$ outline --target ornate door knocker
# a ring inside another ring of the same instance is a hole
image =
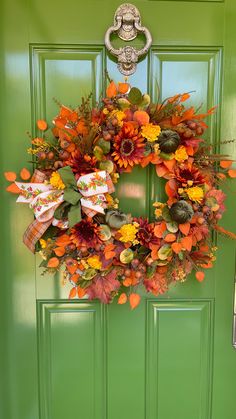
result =
[[[127,76],[133,74],[136,70],[138,59],[143,55],[147,53],[152,43],[152,39],[151,35],[149,31],[146,27],[141,26],[141,18],[139,10],[132,4],[127,3],[121,5],[116,11],[114,17],[114,25],[109,28],[106,32],[105,37],[105,43],[106,47],[111,54],[117,57],[118,61],[118,68],[121,73]],[[110,37],[112,33],[117,33],[120,39],[126,41],[130,41],[136,38],[139,33],[143,33],[146,38],[146,43],[144,47],[139,50],[132,46],[127,46],[116,49],[111,45]]]

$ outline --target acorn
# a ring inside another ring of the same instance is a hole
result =
[[[63,167],[63,162],[59,160],[54,162],[54,167],[55,169],[59,169],[59,168]]]
[[[179,134],[175,131],[168,129],[162,131],[158,139],[158,142],[160,150],[165,153],[171,153],[175,152],[178,147],[180,143],[180,138]]]
[[[185,201],[184,200],[180,200],[172,205],[169,211],[172,219],[178,223],[181,224],[185,224],[183,223],[189,222],[194,214],[194,212],[191,205]]]
[[[106,214],[105,218],[106,222],[110,227],[114,229],[118,229],[123,225],[128,223],[128,216],[122,212],[121,212],[117,210],[109,210]]]

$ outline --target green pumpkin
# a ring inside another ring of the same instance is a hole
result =
[[[122,212],[115,210],[109,210],[106,214],[105,218],[106,222],[110,227],[114,229],[118,229],[123,225],[128,223],[128,216]]]
[[[179,134],[175,131],[171,130],[167,129],[169,130],[163,130],[160,135],[158,139],[159,149],[160,147],[161,152],[167,153],[171,153],[175,152],[178,147],[180,143],[180,138]]]
[[[191,205],[185,201],[183,200],[181,200],[173,204],[169,210],[172,220],[180,224],[183,224],[190,221],[194,213],[194,212]]]

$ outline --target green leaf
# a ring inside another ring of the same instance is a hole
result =
[[[67,218],[70,205],[68,202],[63,202],[55,211],[54,216],[57,220],[61,220],[65,218]]]
[[[166,206],[165,206],[162,211],[162,216],[166,222],[172,222],[172,219],[169,212],[169,208]]]
[[[163,159],[166,160],[172,160],[174,158],[174,154],[172,153],[167,153],[162,152],[158,155]]]
[[[171,245],[165,244],[158,250],[158,255],[159,259],[163,261],[167,259],[172,253],[172,250],[170,246]]]
[[[100,161],[101,161],[104,155],[104,153],[101,147],[96,145],[93,150],[93,153],[97,160]]]
[[[102,138],[100,138],[97,143],[97,144],[102,150],[104,154],[108,154],[110,151],[111,146],[110,142],[105,140]]]
[[[71,206],[70,210],[68,214],[69,228],[73,227],[73,226],[81,221],[81,208],[80,204],[77,206]]]
[[[141,91],[137,88],[136,87],[132,87],[128,95],[128,98],[131,103],[135,105],[137,105],[141,104],[142,100],[142,95]]]
[[[110,160],[104,160],[106,161],[101,161],[99,164],[99,168],[102,170],[104,170],[110,174],[110,172],[111,174],[114,168],[114,165],[112,161]]]
[[[72,187],[76,189],[77,188],[77,184],[74,175],[70,166],[67,166],[60,168],[58,171],[61,177],[64,184],[68,187]]]
[[[153,262],[152,265],[148,266],[147,269],[146,274],[147,278],[151,278],[154,274],[156,270],[157,262]]]
[[[172,233],[176,233],[178,230],[178,223],[177,223],[174,221],[170,222],[167,222],[167,227],[168,231]]]
[[[80,199],[82,195],[78,192],[71,188],[66,188],[64,191],[64,200],[69,203],[73,205],[76,205]]]

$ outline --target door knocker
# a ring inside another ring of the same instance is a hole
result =
[[[121,5],[116,11],[114,17],[114,25],[109,28],[106,32],[105,37],[105,43],[106,47],[111,54],[117,57],[118,61],[118,68],[121,73],[127,76],[133,74],[136,70],[138,59],[142,56],[147,53],[152,43],[152,39],[151,35],[149,31],[145,26],[141,26],[141,18],[139,10],[132,4],[127,3]],[[110,37],[112,33],[117,33],[119,38],[125,41],[130,41],[136,38],[139,33],[143,33],[146,38],[146,43],[144,47],[139,50],[134,47],[129,45],[116,49],[111,45]]]

